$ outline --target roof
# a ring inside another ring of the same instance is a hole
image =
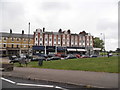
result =
[[[24,38],[28,38],[28,34],[21,34],[15,33],[9,34],[11,33],[6,33],[0,32],[0,36],[3,37],[14,37],[19,38],[23,37]],[[29,34],[29,38],[33,38],[33,35],[31,34]]]

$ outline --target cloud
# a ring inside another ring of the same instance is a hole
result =
[[[111,21],[108,19],[102,19],[98,21],[97,25],[97,29],[103,31],[109,29],[113,30],[117,30],[117,25],[118,27],[117,22],[118,21],[115,22]]]
[[[51,10],[49,11],[54,10],[58,10],[56,11],[60,10],[58,11],[64,10],[68,10],[70,7],[68,3],[64,2],[58,2],[54,1],[56,2],[43,2],[42,5],[42,9],[45,10]]]
[[[21,33],[22,28],[25,32],[26,34],[28,31],[28,22],[31,22],[31,34],[37,28],[47,27],[46,28],[46,30],[49,31],[58,31],[59,28],[62,28],[64,30],[71,29],[71,32],[75,33],[79,33],[79,32],[84,30],[89,33],[90,33],[94,36],[98,36],[103,37],[99,35],[101,34],[99,33],[104,33],[106,37],[106,42],[107,50],[117,48],[118,32],[117,26],[117,22],[118,18],[117,17],[118,13],[117,8],[117,4],[118,0],[102,0],[104,1],[98,0],[0,0],[2,1],[0,4],[0,10],[2,11],[2,15],[0,15],[1,18],[2,16],[2,26],[0,26],[4,32],[9,32],[9,29],[12,28],[13,30],[13,32]]]

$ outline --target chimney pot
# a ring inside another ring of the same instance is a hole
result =
[[[45,32],[45,28],[43,26],[43,32]]]
[[[10,29],[10,34],[12,34],[12,29]]]
[[[22,34],[24,34],[24,30],[22,30]]]

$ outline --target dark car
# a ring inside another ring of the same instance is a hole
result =
[[[14,63],[18,62],[22,60],[23,60],[27,59],[23,57],[18,57],[20,58],[16,58],[12,60],[10,60],[10,63]]]
[[[11,56],[10,55],[9,59],[12,60],[16,59],[18,57],[15,55]]]
[[[65,59],[75,59],[77,57],[73,55],[68,55]]]
[[[34,57],[30,60],[33,61],[37,61],[42,60],[46,61],[46,58],[44,57]]]
[[[61,60],[61,58],[56,56],[49,58],[47,58],[47,61],[54,60]]]
[[[55,56],[55,54],[48,54],[47,57],[50,58]]]

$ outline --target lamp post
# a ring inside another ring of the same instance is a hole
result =
[[[29,54],[29,44],[30,40],[29,36],[30,32],[30,23],[29,21],[28,33],[28,56]]]
[[[104,58],[105,56],[105,34],[103,33],[100,34],[103,35],[104,45]]]
[[[55,54],[57,54],[57,46],[56,44],[55,50]]]
[[[46,55],[46,44],[45,47],[44,51],[45,49],[44,53],[45,51],[45,57]]]

